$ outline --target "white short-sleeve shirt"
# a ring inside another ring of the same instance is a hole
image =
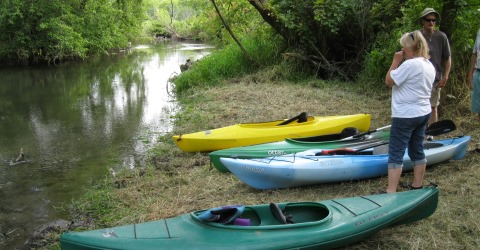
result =
[[[432,86],[435,78],[435,69],[432,63],[428,60],[422,57],[417,57],[405,61],[396,69],[389,73],[396,84],[392,87],[392,117],[401,118],[412,118],[426,115],[431,113],[430,97],[431,97]]]

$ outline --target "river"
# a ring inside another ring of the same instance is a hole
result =
[[[179,109],[168,78],[180,73],[180,64],[184,64],[188,58],[194,61],[210,53],[212,48],[201,44],[173,42],[167,41],[152,45],[141,45],[117,54],[93,57],[80,62],[72,62],[50,67],[12,67],[0,69],[0,249],[14,249],[21,246],[39,226],[58,219],[68,219],[68,214],[57,208],[64,206],[72,200],[81,196],[87,188],[102,180],[109,170],[133,169],[144,164],[144,153],[156,144],[159,137],[172,129],[171,117]]]

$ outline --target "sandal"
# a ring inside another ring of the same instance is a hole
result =
[[[388,193],[384,190],[378,190],[380,191],[372,192],[371,195],[386,194]]]
[[[470,151],[470,153],[480,153],[480,148],[476,147],[478,148],[474,148],[476,149]]]
[[[400,183],[400,187],[404,188],[408,190],[415,190],[422,189],[423,187],[423,185],[419,187],[414,187],[410,184],[404,183]]]

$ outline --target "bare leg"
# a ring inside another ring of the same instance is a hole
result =
[[[426,166],[425,162],[424,164],[416,165],[414,167],[414,174],[413,181],[411,185],[416,188],[419,187],[423,186],[423,182]]]
[[[388,184],[386,192],[389,193],[395,193],[397,189],[398,183],[402,172],[402,168],[392,168],[388,169]]]

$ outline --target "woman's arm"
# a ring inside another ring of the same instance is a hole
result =
[[[385,82],[387,86],[391,87],[395,85],[395,83],[390,74],[393,70],[397,69],[400,63],[403,59],[404,58],[403,51],[399,51],[395,53],[394,56],[392,63],[387,73],[385,78]]]

